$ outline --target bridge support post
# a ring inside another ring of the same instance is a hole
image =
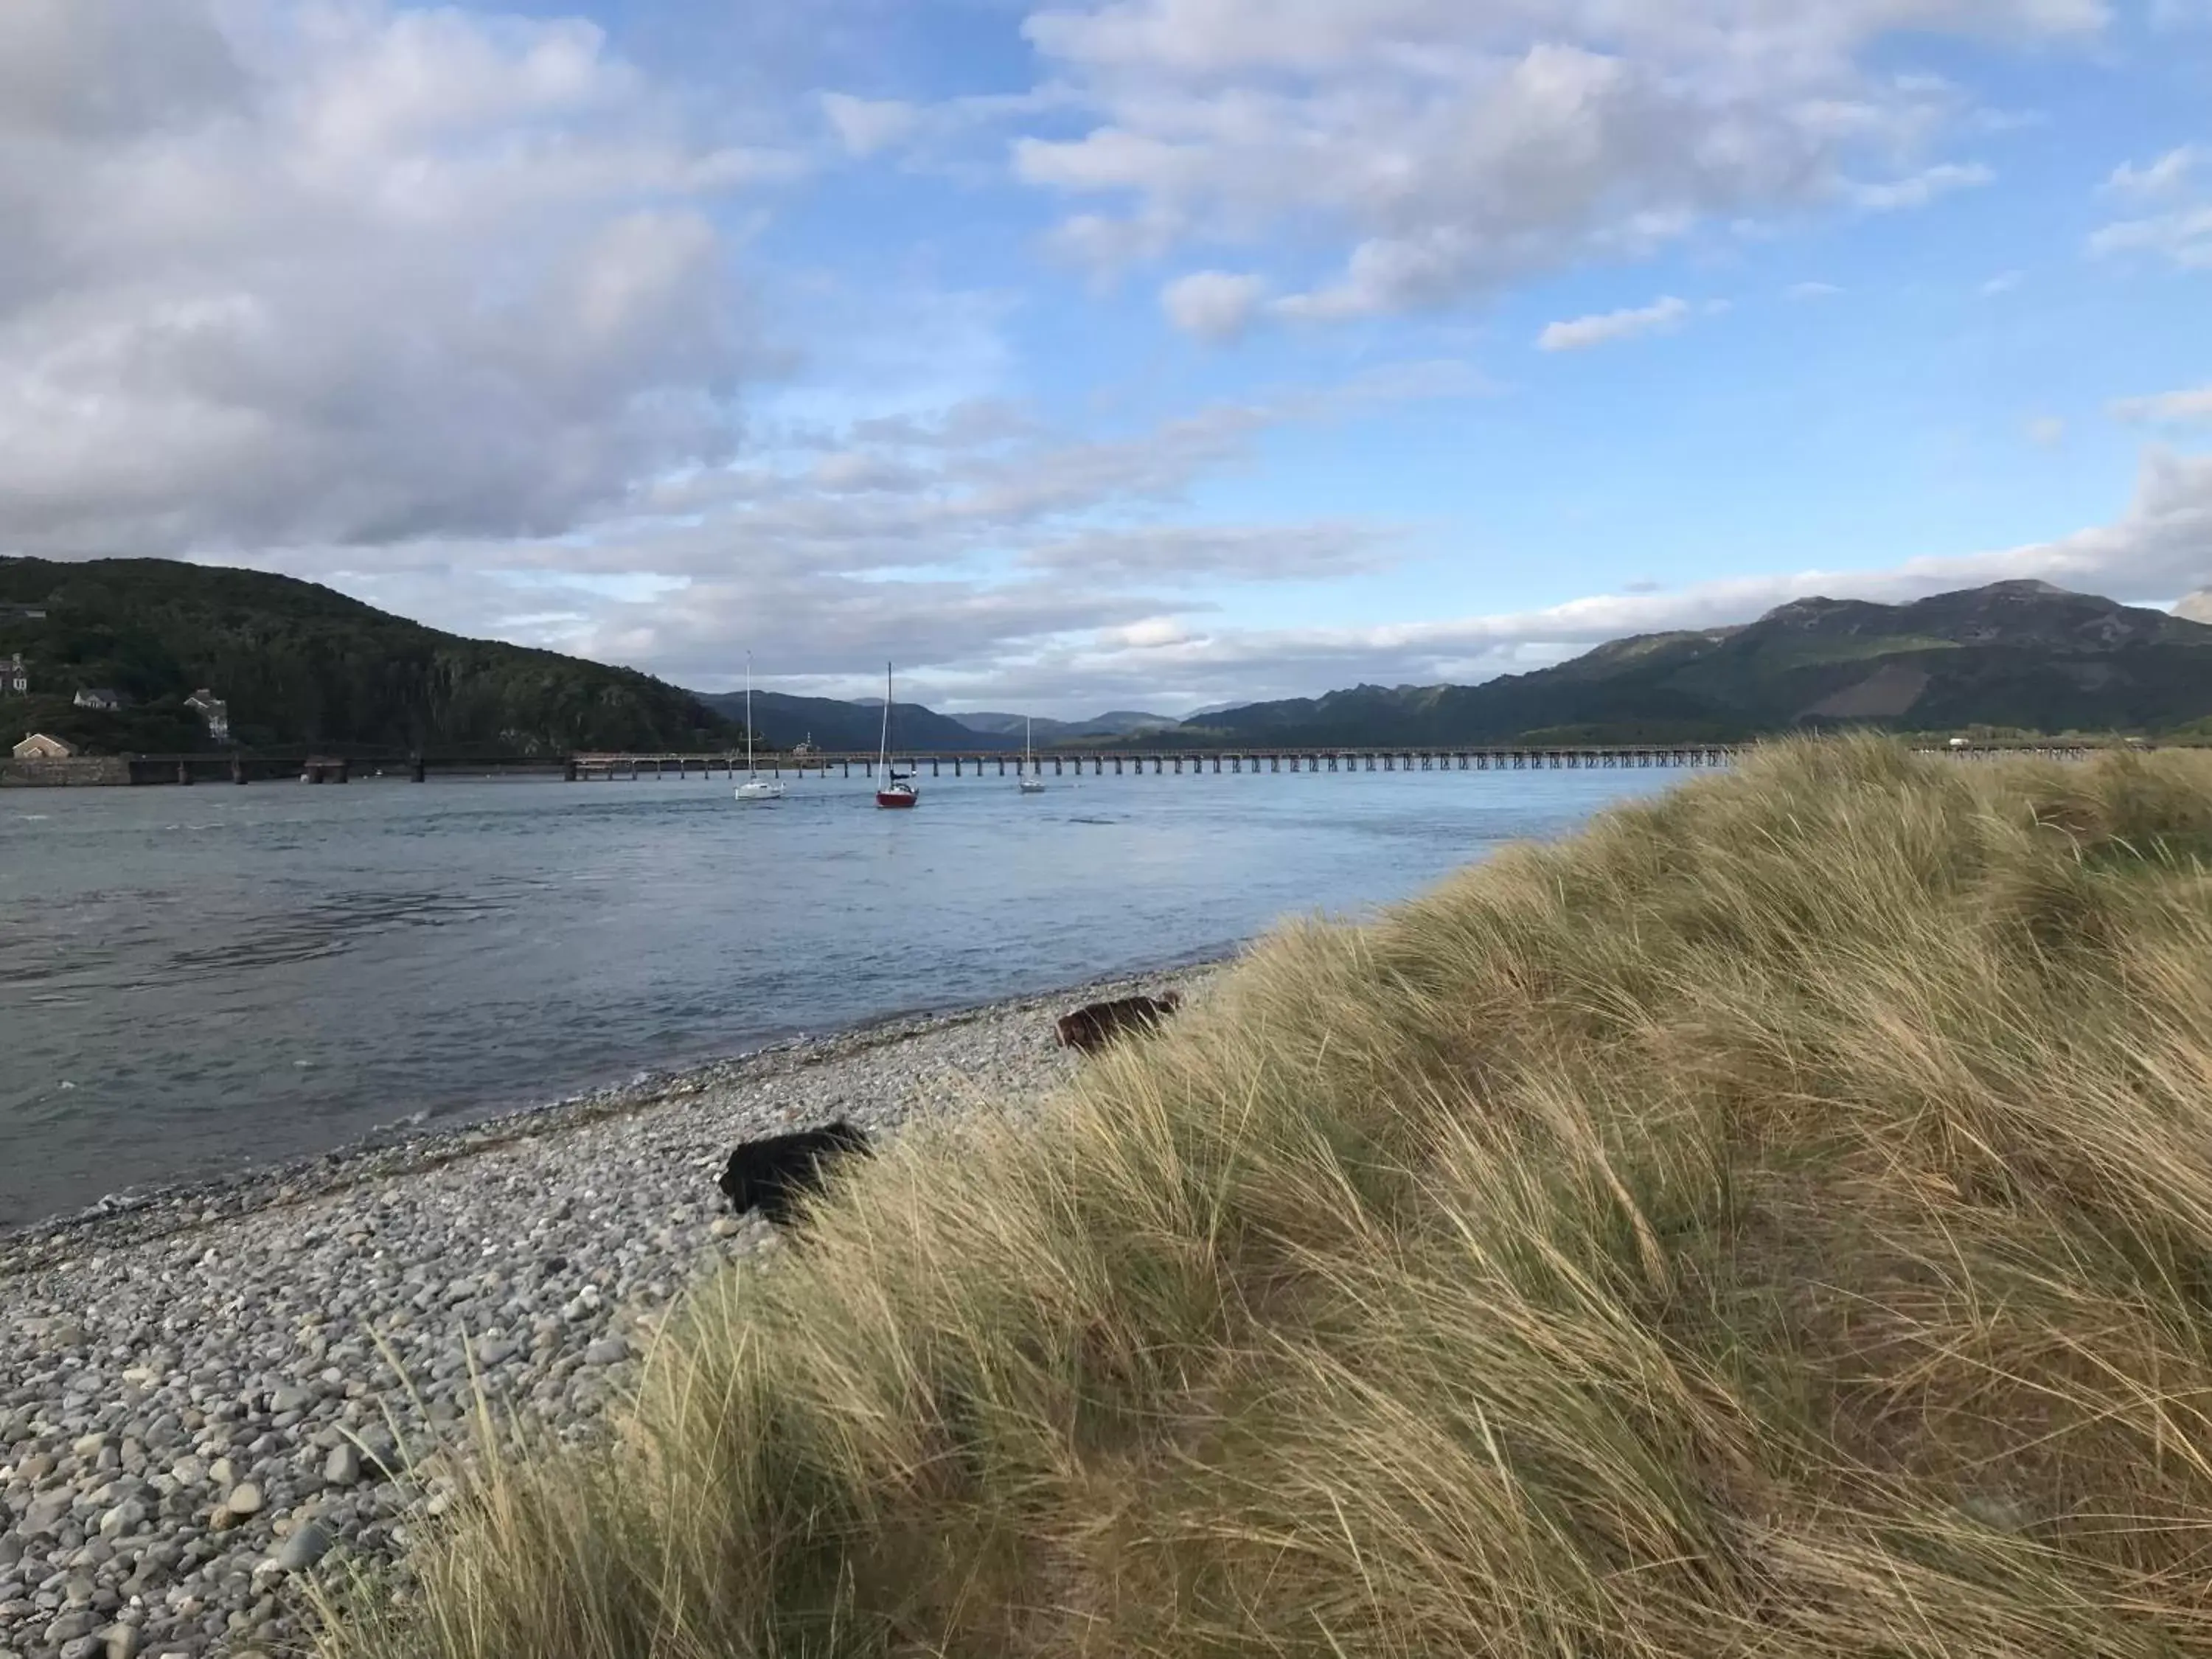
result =
[[[193,781],[189,762],[180,760],[176,763],[175,775],[176,782],[180,785],[191,785]]]
[[[234,753],[230,759],[229,769],[231,781],[235,785],[244,785],[247,781],[246,768],[242,756]],[[418,756],[416,763],[419,775],[420,759]]]

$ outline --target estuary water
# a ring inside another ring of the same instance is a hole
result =
[[[434,1123],[507,1109],[629,1076],[902,1013],[955,1008],[1219,955],[1293,915],[1356,916],[1415,892],[1506,842],[1565,834],[1609,802],[1666,787],[1683,775],[1660,771],[1113,776],[1054,780],[1043,795],[1019,796],[1012,779],[923,779],[918,810],[879,812],[864,779],[794,781],[780,803],[738,805],[726,778],[603,782],[459,781],[7,791],[0,809],[0,1230],[119,1192],[324,1151],[420,1114]]]

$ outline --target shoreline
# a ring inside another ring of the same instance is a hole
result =
[[[757,1136],[843,1117],[878,1135],[972,1110],[1029,1110],[1061,1088],[1082,1061],[1054,1040],[1056,1014],[1093,996],[1174,986],[1200,999],[1224,962],[1217,958],[935,1014],[906,1015],[422,1133],[185,1186],[0,1239],[0,1656],[267,1655],[296,1646],[313,1628],[312,1584],[342,1584],[349,1567],[398,1571],[426,1515],[442,1513],[475,1441],[479,1401],[498,1419],[564,1440],[596,1434],[672,1308],[706,1277],[780,1250],[783,1236],[757,1215],[732,1216],[714,1180],[732,1146]]]
[[[1241,943],[1224,953],[1168,962],[1034,994],[939,1010],[890,1013],[822,1034],[799,1033],[732,1054],[634,1073],[628,1079],[519,1106],[459,1111],[437,1124],[400,1119],[325,1150],[107,1195],[84,1207],[0,1229],[0,1287],[19,1274],[53,1264],[76,1248],[95,1248],[111,1229],[137,1243],[349,1190],[365,1182],[433,1170],[501,1147],[544,1138],[766,1076],[822,1065],[971,1024],[1124,993],[1149,983],[1218,972],[1247,947]]]

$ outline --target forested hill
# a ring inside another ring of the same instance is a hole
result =
[[[1861,725],[1922,732],[1984,726],[2039,732],[2179,732],[2212,720],[2212,626],[2033,581],[2008,581],[1896,605],[1810,598],[1790,603],[1747,625],[1624,638],[1554,667],[1470,686],[1360,687],[1311,699],[1248,705],[1186,721],[1173,736],[1182,744],[1265,741],[1285,744],[1736,740],[1787,731]]]
[[[716,749],[743,742],[742,726],[708,708],[690,694],[647,676],[548,652],[459,637],[393,616],[317,585],[279,575],[148,559],[64,562],[0,557],[0,658],[22,654],[33,684],[28,698],[0,694],[0,738],[10,742],[33,728],[67,738],[94,752],[164,752],[210,746],[205,729],[182,702],[202,686],[228,702],[234,742],[254,748],[554,753],[587,749]],[[80,689],[113,689],[127,705],[117,714],[74,707]],[[43,620],[22,615],[24,608],[44,608]]]

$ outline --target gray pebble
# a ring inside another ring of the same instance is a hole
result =
[[[318,1563],[331,1547],[332,1539],[319,1522],[311,1520],[294,1529],[285,1537],[273,1558],[276,1565],[285,1572],[303,1572]]]

